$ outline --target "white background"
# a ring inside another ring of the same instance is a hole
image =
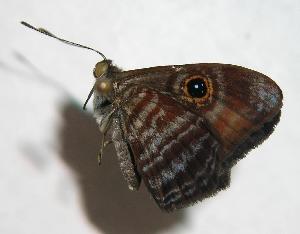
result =
[[[299,136],[300,80],[299,76],[300,54],[300,2],[296,0],[227,0],[198,0],[106,1],[54,0],[50,1],[32,0],[1,0],[0,11],[0,152],[0,234],[62,234],[128,233],[132,234],[173,233],[244,233],[300,233],[299,221],[300,203]],[[113,147],[106,149],[102,167],[97,166],[96,155],[99,148],[100,136],[91,114],[91,102],[88,113],[83,113],[80,108],[93,84],[92,69],[100,56],[86,50],[68,46],[30,30],[19,24],[22,19],[38,26],[42,26],[63,37],[98,49],[124,69],[133,69],[161,65],[206,62],[216,62],[237,64],[265,73],[278,83],[284,93],[284,103],[281,121],[272,136],[258,148],[254,150],[233,169],[231,187],[218,195],[192,207],[170,214],[161,213],[143,187],[139,193],[129,192],[119,172]]]

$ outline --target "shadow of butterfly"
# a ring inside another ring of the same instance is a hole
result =
[[[21,22],[26,26],[63,42],[95,51],[103,57],[103,61],[96,64],[94,71],[95,83],[84,106],[93,94],[94,115],[101,131],[104,135],[99,156],[100,163],[104,147],[112,142],[115,146],[122,173],[131,190],[138,190],[141,179],[143,181],[159,207],[163,210],[170,211],[191,205],[198,201],[213,195],[229,186],[232,166],[250,150],[265,140],[273,131],[280,118],[282,103],[282,92],[275,82],[268,77],[258,72],[238,66],[225,64],[205,64],[207,63],[155,67],[128,71],[123,71],[116,66],[100,52],[91,48],[61,39],[44,29],[34,27],[26,23]]]

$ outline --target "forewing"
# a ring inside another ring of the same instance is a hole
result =
[[[134,84],[140,86],[148,87],[168,96],[184,106],[185,109],[202,117],[205,126],[218,141],[221,145],[223,152],[224,165],[229,168],[238,159],[244,156],[244,154],[267,138],[273,130],[275,125],[279,120],[282,103],[282,92],[275,82],[268,77],[258,72],[238,66],[223,64],[192,64],[190,65],[183,65],[167,66],[143,69],[125,72],[121,74],[123,87],[129,86]],[[210,88],[210,95],[203,101],[198,101],[193,98],[187,97],[185,90],[185,81],[195,76],[205,79],[209,82]]]

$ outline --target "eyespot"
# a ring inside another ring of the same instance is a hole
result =
[[[100,77],[107,72],[109,66],[106,60],[102,60],[104,61],[98,62],[95,66],[95,67],[93,71],[93,74],[95,78],[99,78]]]
[[[184,96],[183,98],[188,101],[197,104],[198,106],[202,106],[205,105],[210,98],[213,90],[211,80],[205,77],[199,76],[191,76],[184,80],[183,83],[182,87],[184,92]]]
[[[204,97],[207,93],[207,87],[206,83],[203,79],[199,78],[189,80],[186,84],[187,88],[187,91],[191,97],[196,98],[200,98]]]

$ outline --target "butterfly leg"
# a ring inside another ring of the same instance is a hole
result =
[[[105,138],[105,134],[104,133],[101,140],[100,149],[100,150],[97,156],[98,161],[98,165],[100,165],[102,160],[102,158],[104,147]]]
[[[107,141],[105,140],[106,136],[107,133],[109,129],[111,124],[112,114],[113,114],[115,110],[112,110],[104,119],[99,129],[101,130],[99,131],[103,133],[103,135],[101,141],[100,150],[98,154],[98,162],[99,166],[101,164],[103,152],[104,148],[112,142],[111,140]]]
[[[101,145],[100,150],[98,154],[98,164],[100,165],[102,160],[103,152],[103,151],[106,147],[107,146],[111,143],[113,142],[110,140],[105,141],[106,133],[107,132],[105,132],[102,137],[101,141]]]
[[[107,146],[113,142],[112,140],[107,140],[106,142],[105,140],[103,147],[106,148],[106,146]]]

